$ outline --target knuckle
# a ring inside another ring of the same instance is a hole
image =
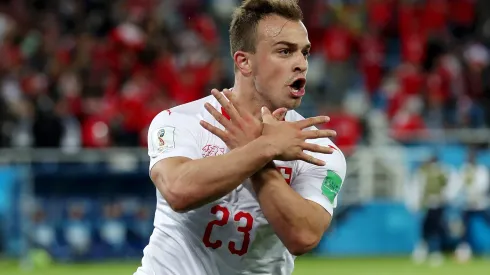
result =
[[[231,139],[228,134],[224,133],[222,133],[221,138],[225,143],[227,143],[231,141]]]

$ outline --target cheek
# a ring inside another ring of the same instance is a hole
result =
[[[287,77],[286,72],[287,67],[285,63],[272,57],[264,57],[264,59],[260,60],[257,66],[257,80],[260,81],[262,86],[269,86],[267,87],[283,85]]]

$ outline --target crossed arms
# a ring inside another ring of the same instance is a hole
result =
[[[224,91],[229,101],[219,92],[213,91],[214,95],[230,116],[230,121],[211,106],[206,104],[207,109],[225,129],[221,130],[204,122],[200,122],[203,127],[223,140],[231,150],[228,154],[200,159],[195,159],[191,156],[178,156],[166,158],[155,163],[151,170],[151,177],[155,185],[172,209],[178,212],[186,212],[216,200],[228,194],[248,178],[251,178],[261,208],[269,223],[288,250],[294,255],[304,254],[316,246],[331,222],[331,210],[323,198],[305,196],[289,186],[274,165],[273,160],[302,160],[309,163],[318,167],[323,171],[325,156],[332,154],[334,150],[328,147],[306,142],[308,140],[334,136],[334,131],[310,129],[311,126],[327,121],[326,117],[316,117],[294,122],[286,122],[280,121],[285,112],[281,109],[271,114],[267,109],[263,109],[262,120],[253,118],[251,114],[242,109],[231,93]],[[304,151],[316,152],[305,155]],[[310,180],[307,172],[305,181]]]

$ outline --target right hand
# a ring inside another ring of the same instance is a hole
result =
[[[259,119],[254,117],[250,111],[241,106],[234,93],[227,89],[222,93],[213,88],[212,93],[222,107],[228,114],[231,119],[227,119],[221,112],[217,110],[209,103],[204,104],[206,109],[224,128],[223,130],[203,120],[200,122],[201,126],[211,133],[220,138],[227,146],[231,150],[245,145],[262,135],[263,125]],[[286,114],[287,110],[286,108],[280,108],[271,113],[275,120],[282,120]]]
[[[335,151],[331,148],[306,142],[306,139],[310,139],[327,138],[336,136],[336,132],[332,130],[302,130],[315,125],[324,123],[329,121],[328,117],[322,116],[314,117],[294,122],[279,121],[274,118],[269,109],[263,106],[262,111],[263,129],[262,136],[271,140],[270,144],[273,146],[276,157],[273,159],[284,161],[302,160],[309,163],[319,166],[325,165],[325,162],[303,152],[304,150],[317,153],[330,154]]]

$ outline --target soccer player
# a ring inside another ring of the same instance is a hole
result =
[[[151,178],[157,189],[157,207],[153,232],[136,275],[175,275],[292,274],[295,257],[306,253],[315,247],[330,224],[339,191],[346,173],[345,157],[329,138],[335,135],[334,131],[316,129],[313,125],[328,122],[326,117],[304,118],[292,109],[298,107],[304,94],[310,46],[306,29],[302,22],[302,13],[296,0],[247,0],[234,12],[230,30],[230,40],[235,69],[235,82],[232,89],[221,92],[213,90],[212,95],[162,112],[155,117],[150,126],[148,136]]]
[[[425,261],[429,255],[430,264],[434,266],[442,265],[444,259],[441,252],[443,243],[446,236],[444,214],[448,199],[448,176],[449,172],[441,164],[435,154],[417,169],[412,180],[409,192],[407,194],[412,202],[411,208],[416,211],[419,207],[423,212],[424,216],[421,225],[421,235],[422,239],[417,245],[412,253],[412,257],[415,262],[419,264]]]
[[[478,217],[490,225],[490,213],[488,212],[489,202],[488,194],[490,187],[490,180],[488,168],[477,162],[477,150],[472,148],[468,150],[467,160],[459,170],[453,180],[454,192],[462,205],[462,219],[464,226],[464,232],[460,243],[457,247],[455,253],[457,259],[462,262],[467,262],[472,258],[473,252],[471,244],[472,220]]]

